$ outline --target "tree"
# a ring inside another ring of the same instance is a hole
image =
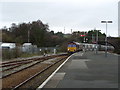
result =
[[[35,21],[31,22],[33,23],[28,22],[30,23],[22,23],[18,25],[17,26],[14,22],[12,25],[9,29],[9,31],[5,28],[3,28],[3,41],[6,42],[14,42],[20,44],[24,44],[22,43],[28,42],[28,31],[30,32],[29,37],[30,35],[29,40],[30,42],[34,44],[39,46],[40,47],[46,46],[45,45],[45,37],[47,36],[45,36],[48,31],[49,31],[49,27],[48,24],[44,24],[39,20]]]
[[[88,31],[88,33],[86,37],[87,38],[89,43],[92,43],[92,37],[94,42],[97,40],[96,38],[97,38],[96,34],[97,36],[97,32],[98,34],[98,40],[105,40],[106,35],[104,34],[106,33],[101,33],[100,31],[102,30],[92,30]]]

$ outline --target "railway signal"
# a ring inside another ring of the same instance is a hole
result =
[[[79,35],[82,37],[87,36],[85,35]]]

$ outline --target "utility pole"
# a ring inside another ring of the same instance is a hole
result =
[[[28,44],[29,42],[30,34],[30,30],[28,30]]]
[[[30,23],[29,21],[28,28],[28,44],[30,41],[30,32],[31,28]]]

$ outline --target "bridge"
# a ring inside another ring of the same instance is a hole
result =
[[[115,52],[120,53],[120,38],[116,37],[108,37],[107,39],[107,44],[110,45],[111,45],[115,48]],[[105,45],[106,43],[105,41],[100,40],[99,39],[98,44]]]

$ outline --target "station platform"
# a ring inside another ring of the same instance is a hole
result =
[[[110,88],[114,90],[117,90],[118,88],[118,61],[119,55],[115,55],[110,53],[109,52],[106,58],[104,52],[98,52],[96,55],[95,52],[89,51],[87,52],[81,52],[75,53],[69,57],[69,58],[63,66],[50,78],[45,82],[43,83],[45,84],[37,88],[44,88],[42,89],[49,88]]]

